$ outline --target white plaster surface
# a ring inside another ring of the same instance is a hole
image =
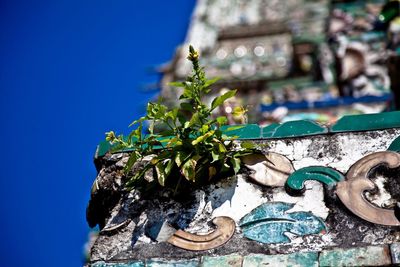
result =
[[[268,201],[267,197],[264,197],[262,192],[259,186],[254,184],[250,182],[241,175],[237,175],[237,184],[234,183],[229,186],[234,186],[235,191],[231,199],[225,201],[222,205],[217,208],[213,210],[212,217],[224,216],[229,216],[237,222],[248,213],[260,205]],[[220,195],[221,191],[225,190],[224,188],[220,188],[210,193],[216,196]]]
[[[310,212],[319,217],[325,220],[328,215],[329,209],[325,205],[324,201],[324,197],[323,186],[319,182],[315,181],[308,181],[304,184],[306,189],[304,195],[296,197],[289,196],[283,187],[274,189],[273,200],[274,201],[280,202],[295,203],[294,207],[287,212],[292,212],[303,211]]]
[[[291,160],[296,170],[308,166],[324,166],[334,168],[345,174],[350,167],[359,159],[373,152],[386,150],[393,140],[400,135],[400,129],[390,130],[375,131],[373,135],[362,133],[342,133],[333,135],[321,135],[295,139],[277,140],[268,142],[269,146],[268,151],[279,153],[285,156]],[[267,202],[278,201],[282,202],[295,203],[295,205],[289,212],[303,211],[310,212],[319,217],[325,220],[329,214],[329,210],[324,203],[324,193],[323,185],[316,181],[308,181],[305,183],[306,191],[302,196],[294,197],[288,195],[283,187],[277,187],[272,190],[272,196],[264,193],[262,187],[253,183],[242,175],[238,175],[236,180],[218,184],[214,189],[210,188],[208,199],[212,199],[219,204],[214,209],[210,200],[206,203],[206,198],[203,191],[200,199],[200,204],[194,220],[187,230],[194,232],[200,228],[195,226],[199,220],[205,218],[199,214],[211,214],[212,218],[219,216],[228,216],[234,219],[238,223],[241,218],[260,205]],[[374,201],[381,204],[391,197],[384,193],[381,198]],[[202,227],[202,231],[210,231],[209,227]]]

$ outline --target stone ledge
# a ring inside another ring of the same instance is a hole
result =
[[[223,256],[216,256],[212,257],[206,256],[190,259],[177,260],[157,259],[147,259],[143,261],[131,261],[129,260],[117,262],[109,262],[101,261],[90,264],[87,266],[96,267],[161,267],[212,267],[216,266],[221,267],[244,267],[267,266],[302,266],[306,267],[319,266],[379,266],[398,265],[400,256],[400,243],[394,243],[389,246],[385,245],[381,246],[372,246],[348,248],[336,248],[324,250],[320,252],[308,252],[285,254],[270,255],[260,254],[251,254],[242,256],[237,253]]]

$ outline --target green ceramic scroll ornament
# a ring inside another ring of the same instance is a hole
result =
[[[311,166],[309,167],[305,167],[298,170],[291,174],[288,178],[286,182],[285,187],[287,191],[290,195],[299,195],[303,193],[305,189],[304,182],[308,180],[315,180],[321,182],[325,184],[329,187],[333,187],[339,182],[344,180],[344,176],[338,171],[332,168],[319,166]]]

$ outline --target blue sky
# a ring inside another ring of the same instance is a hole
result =
[[[85,209],[91,185],[96,175],[93,159],[96,146],[104,137],[104,132],[111,130],[127,132],[129,123],[140,115],[147,101],[155,92],[140,92],[142,84],[157,81],[157,76],[148,72],[151,68],[170,59],[176,46],[183,41],[195,0],[157,1],[110,1],[98,0],[80,1],[76,0],[54,1],[38,0],[34,1],[0,0],[0,115],[2,127],[0,133],[2,144],[0,182],[0,225],[1,237],[0,246],[1,266],[81,266],[82,247],[87,237],[88,230],[85,219]]]

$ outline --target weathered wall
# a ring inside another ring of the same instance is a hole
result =
[[[137,261],[138,267],[144,259],[160,258],[162,262],[170,262],[172,267],[175,260],[189,259],[184,266],[197,266],[202,255],[203,266],[213,266],[212,261],[231,262],[231,266],[256,266],[262,262],[271,264],[276,260],[287,262],[299,259],[311,260],[318,265],[318,256],[322,265],[344,253],[350,258],[356,258],[357,253],[366,253],[383,264],[390,264],[389,249],[386,245],[400,241],[399,226],[385,226],[369,222],[357,216],[345,207],[335,193],[335,187],[325,185],[316,181],[306,181],[305,185],[306,189],[303,195],[294,197],[287,194],[284,186],[272,187],[256,183],[250,178],[255,172],[244,167],[239,175],[201,189],[187,195],[185,199],[174,200],[167,192],[154,196],[150,199],[143,199],[138,192],[132,192],[128,195],[110,197],[110,191],[117,191],[122,182],[122,168],[127,159],[126,152],[112,155],[108,154],[99,160],[98,165],[101,169],[97,178],[98,188],[109,188],[106,199],[103,203],[105,212],[101,215],[107,217],[106,223],[91,251],[91,261],[97,266],[102,266],[103,261],[120,262]],[[400,128],[362,132],[350,132],[322,134],[318,135],[271,140],[253,140],[265,153],[275,152],[288,158],[295,170],[310,166],[332,167],[344,175],[356,161],[372,153],[379,151],[386,151],[389,146],[400,134]],[[181,249],[166,242],[158,242],[151,239],[154,229],[166,222],[177,228],[196,234],[209,232],[216,228],[209,222],[217,216],[228,216],[236,222],[236,229],[234,235],[226,244],[214,249],[198,252]],[[281,208],[285,209],[282,216],[296,216],[299,225],[291,230],[283,227],[279,217],[273,219],[266,229],[278,234],[263,237],[263,242],[254,241],[245,236],[245,232],[250,235],[258,229],[247,230],[241,221],[247,215],[262,205],[266,205],[267,210],[277,205]],[[393,181],[399,180],[399,169],[389,172],[385,169],[379,168],[371,173],[370,178],[379,188],[366,196],[373,205],[392,207],[400,193],[400,185]],[[349,249],[362,247],[373,244],[377,247],[363,248],[359,251]],[[268,255],[289,254],[275,258]],[[153,266],[152,261],[148,261],[148,266]],[[109,205],[111,217],[107,215]],[[317,222],[319,229],[314,229]],[[217,256],[230,255],[225,258]],[[326,250],[331,248],[340,250]],[[367,262],[363,265],[372,265]]]

